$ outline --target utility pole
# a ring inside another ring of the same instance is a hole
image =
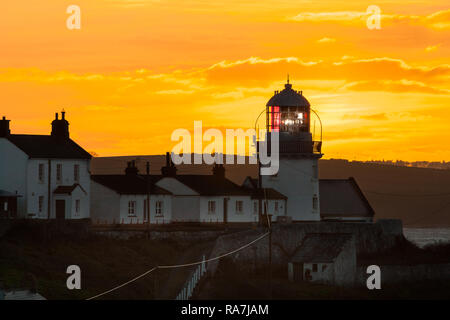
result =
[[[146,163],[146,171],[147,189],[146,211],[147,219],[147,232],[148,238],[150,235],[150,212],[151,214],[150,205],[150,164],[148,160]]]

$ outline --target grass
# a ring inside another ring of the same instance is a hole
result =
[[[350,287],[346,288],[307,282],[303,281],[293,282],[288,281],[286,275],[280,270],[274,270],[272,281],[272,295],[271,293],[267,273],[263,270],[250,274],[239,271],[232,261],[220,261],[217,273],[214,278],[210,277],[200,282],[200,286],[192,299],[202,299],[225,300],[233,299],[252,300],[278,299],[283,300],[374,300],[381,299],[385,300],[414,299],[435,300],[450,299],[450,283],[442,281],[420,281],[412,283],[389,285],[382,284],[381,290],[369,290],[364,287]]]
[[[107,290],[136,276],[159,264],[172,264],[177,262],[177,257],[189,250],[191,243],[179,243],[169,240],[157,241],[140,238],[125,240],[118,240],[95,236],[80,237],[63,235],[48,237],[23,227],[13,229],[0,240],[0,280],[5,288],[33,288],[48,299],[83,299]],[[169,272],[165,270],[158,270],[153,273],[104,297],[108,299],[151,299],[158,298],[159,289],[168,279]],[[68,290],[66,286],[67,277],[66,270],[68,266],[75,264],[81,268],[81,290]]]

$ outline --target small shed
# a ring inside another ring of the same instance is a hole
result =
[[[354,238],[352,234],[322,233],[312,233],[306,235],[288,264],[288,275],[290,281],[308,281],[334,285],[346,286],[353,285],[356,272],[356,250]]]
[[[21,196],[20,195],[3,190],[0,189],[0,218],[16,218],[17,216],[17,198]]]

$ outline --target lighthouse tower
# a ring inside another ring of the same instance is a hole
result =
[[[288,197],[286,215],[291,217],[293,221],[320,221],[318,165],[318,159],[322,157],[321,148],[321,141],[314,141],[311,132],[311,109],[310,104],[300,91],[293,90],[288,78],[285,88],[281,91],[275,91],[274,95],[266,105],[266,143],[270,144],[274,132],[278,132],[279,140],[279,169],[276,175],[261,175],[261,184],[263,188],[273,188]]]

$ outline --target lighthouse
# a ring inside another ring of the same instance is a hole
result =
[[[320,221],[318,161],[322,156],[321,149],[321,137],[314,142],[311,130],[311,125],[316,130],[316,122],[320,126],[320,120],[312,109],[309,102],[303,95],[302,91],[295,91],[289,83],[289,77],[283,91],[275,91],[274,96],[266,103],[266,132],[265,141],[260,142],[260,148],[264,143],[270,151],[271,140],[278,135],[279,169],[277,173],[272,175],[260,175],[262,188],[273,188],[288,197],[285,214],[291,217],[292,221]],[[317,121],[311,121],[312,111]],[[321,131],[321,125],[318,131]]]

